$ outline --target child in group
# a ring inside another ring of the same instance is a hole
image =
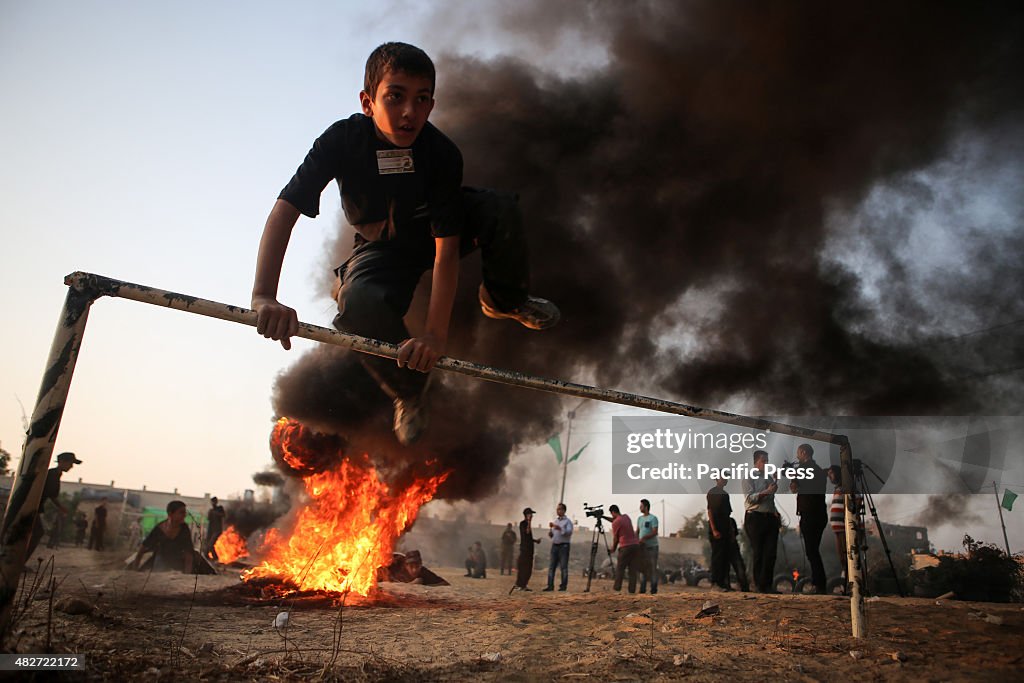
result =
[[[488,318],[516,320],[530,329],[545,329],[559,322],[560,312],[551,302],[529,295],[527,249],[515,195],[462,187],[462,158],[457,146],[427,120],[434,105],[435,70],[431,59],[420,49],[404,43],[385,43],[373,51],[366,64],[364,90],[359,93],[362,113],[334,123],[319,137],[272,208],[260,242],[252,300],[261,336],[280,341],[286,350],[299,327],[296,312],[276,300],[282,264],[291,232],[301,214],[314,218],[319,212],[319,196],[332,178],[338,182],[346,220],[356,229],[355,248],[350,258],[336,270],[336,329],[400,345],[397,365],[386,359],[362,355],[362,364],[395,405],[394,430],[399,441],[406,445],[416,440],[427,426],[423,402],[429,371],[444,353],[458,274],[458,258],[480,247],[483,281],[478,290],[481,309]],[[433,268],[432,283],[424,333],[412,339],[403,321],[422,273]]]

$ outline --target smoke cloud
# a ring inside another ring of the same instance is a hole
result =
[[[914,518],[913,523],[936,528],[951,524],[963,525],[981,523],[983,520],[980,515],[968,509],[973,497],[968,494],[947,494],[945,495],[931,495],[927,497],[927,507]]]
[[[687,3],[580,3],[578,12],[566,12],[562,3],[516,3],[505,19],[512,31],[543,26],[545,46],[558,34],[604,43],[607,59],[599,68],[565,73],[508,56],[488,59],[437,53],[440,92],[433,121],[460,146],[466,161],[465,183],[519,192],[531,243],[532,289],[562,308],[562,324],[542,334],[482,318],[475,301],[480,259],[463,260],[448,354],[543,376],[573,379],[715,407],[732,401],[752,414],[964,414],[985,409],[1018,410],[1023,393],[1019,374],[962,382],[928,342],[984,324],[1024,318],[1020,184],[999,190],[1011,215],[977,215],[970,226],[953,226],[935,252],[956,266],[922,274],[912,218],[942,209],[936,168],[955,178],[949,159],[959,150],[971,149],[978,170],[993,172],[986,148],[1023,149],[1021,57],[1024,11],[1014,3],[742,4],[707,0]],[[437,378],[432,393],[433,426],[422,444],[402,449],[390,435],[391,405],[348,353],[323,347],[305,354],[277,383],[273,402],[278,413],[348,438],[350,448],[371,453],[395,477],[419,470],[427,459],[454,471],[439,497],[477,499],[497,490],[515,446],[541,442],[555,431],[560,402],[551,396],[457,377]],[[1020,361],[1019,325],[994,340],[1009,363]],[[346,229],[331,250],[341,255],[352,241]],[[1019,173],[1019,162],[1004,154],[1000,161]]]

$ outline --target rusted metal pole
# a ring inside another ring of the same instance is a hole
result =
[[[855,483],[852,449],[845,435],[840,443],[841,485],[845,495],[845,517],[847,552],[847,585],[850,593],[851,625],[853,638],[861,638],[865,637],[864,610],[864,594],[862,558],[858,545],[861,541],[859,534],[858,498]]]
[[[839,443],[843,437],[827,432],[790,425],[774,421],[722,412],[615,390],[608,390],[561,380],[538,377],[446,357],[442,357],[435,366],[439,369],[508,385],[632,406],[649,410],[692,417],[830,443]],[[73,288],[98,292],[100,296],[114,296],[253,326],[257,325],[257,314],[249,309],[117,280],[94,274],[76,272],[66,277],[64,282]],[[377,340],[300,322],[296,336],[394,360],[398,353],[398,346]]]
[[[4,515],[0,543],[0,638],[6,635],[16,594],[39,509],[44,485],[82,340],[90,306],[97,295],[85,285],[69,289],[53,341],[46,368],[25,440],[22,458]]]

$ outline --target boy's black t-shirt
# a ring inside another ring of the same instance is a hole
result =
[[[372,119],[360,113],[333,124],[317,139],[292,178],[279,195],[310,218],[319,214],[319,199],[323,190],[332,179],[338,180],[346,220],[357,230],[356,243],[383,242],[433,255],[433,238],[458,235],[462,232],[463,214],[461,202],[462,156],[456,145],[435,127],[428,122],[410,149],[400,149],[377,137]]]

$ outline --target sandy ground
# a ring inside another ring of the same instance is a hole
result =
[[[596,580],[590,593],[583,593],[584,579],[572,577],[568,592],[541,593],[546,577],[535,572],[530,593],[507,593],[514,579],[495,575],[482,581],[463,577],[460,569],[432,567],[453,583],[447,588],[385,583],[374,599],[349,599],[342,609],[321,596],[267,599],[240,584],[236,569],[215,577],[124,572],[120,555],[61,548],[54,554],[55,604],[77,597],[96,607],[91,614],[70,615],[52,607],[48,592],[31,584],[47,585],[50,571],[28,574],[9,646],[20,652],[43,652],[49,629],[53,652],[86,654],[88,672],[64,675],[65,680],[296,680],[322,676],[328,679],[421,681],[666,680],[830,680],[853,677],[875,680],[1020,680],[1024,675],[1024,606],[880,597],[867,603],[869,637],[860,641],[850,638],[849,601],[841,597],[724,593],[670,584],[654,596],[612,592],[611,581]],[[694,618],[709,599],[720,605],[720,616]],[[277,629],[272,622],[282,610],[291,612],[287,629]]]

